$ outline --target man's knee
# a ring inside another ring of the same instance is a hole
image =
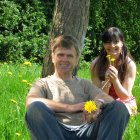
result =
[[[44,107],[45,109],[45,104],[41,103],[43,102],[36,101],[32,103],[28,106],[26,114],[26,117],[30,117],[28,118],[32,119],[30,118],[35,119],[36,118],[37,119],[41,118],[43,111],[42,113],[43,109]]]
[[[39,101],[34,101],[36,102],[31,103],[28,107],[26,114],[26,117],[29,117],[35,119],[35,118],[38,119],[38,120],[43,118],[45,114],[46,115],[48,116],[49,114],[53,115],[54,113],[52,110],[47,107],[48,106],[43,103]]]
[[[129,113],[124,103],[123,103],[119,101],[115,101],[114,104],[114,109],[119,112],[127,114],[129,114]]]
[[[112,104],[112,113],[115,115],[116,115],[117,118],[120,118],[118,117],[128,120],[130,116],[128,111],[124,103],[123,103],[119,101],[114,101]]]

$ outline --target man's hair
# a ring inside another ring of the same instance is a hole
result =
[[[67,48],[71,48],[71,47],[75,48],[78,58],[80,55],[80,45],[79,47],[80,44],[77,39],[69,35],[61,35],[57,37],[51,42],[51,51],[54,53],[57,47]]]

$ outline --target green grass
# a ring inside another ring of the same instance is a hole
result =
[[[30,140],[28,131],[26,127],[24,118],[26,110],[25,107],[25,99],[29,89],[30,89],[30,84],[34,81],[40,77],[41,73],[41,66],[40,66],[36,64],[32,64],[32,66],[20,64],[8,64],[4,63],[6,64],[0,64],[0,108],[0,140]],[[124,140],[139,140],[140,134],[139,135],[140,129],[140,124],[139,126],[140,120],[140,115],[136,115],[138,116],[131,118],[123,139]],[[138,73],[133,91],[133,95],[134,94],[137,100],[138,104],[138,107],[140,104],[140,100],[139,96],[140,86],[139,80],[140,82],[140,76]],[[86,66],[79,70],[78,75],[83,78],[90,79],[89,68]],[[140,65],[138,65],[138,71],[140,74]]]

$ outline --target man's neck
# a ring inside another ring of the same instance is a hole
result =
[[[56,73],[54,73],[53,76],[54,77],[58,79],[64,80],[64,81],[68,80],[72,80],[73,78],[72,74],[63,74],[63,75]]]

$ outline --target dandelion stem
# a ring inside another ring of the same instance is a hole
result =
[[[103,90],[110,80],[109,78],[103,85],[101,88]]]

